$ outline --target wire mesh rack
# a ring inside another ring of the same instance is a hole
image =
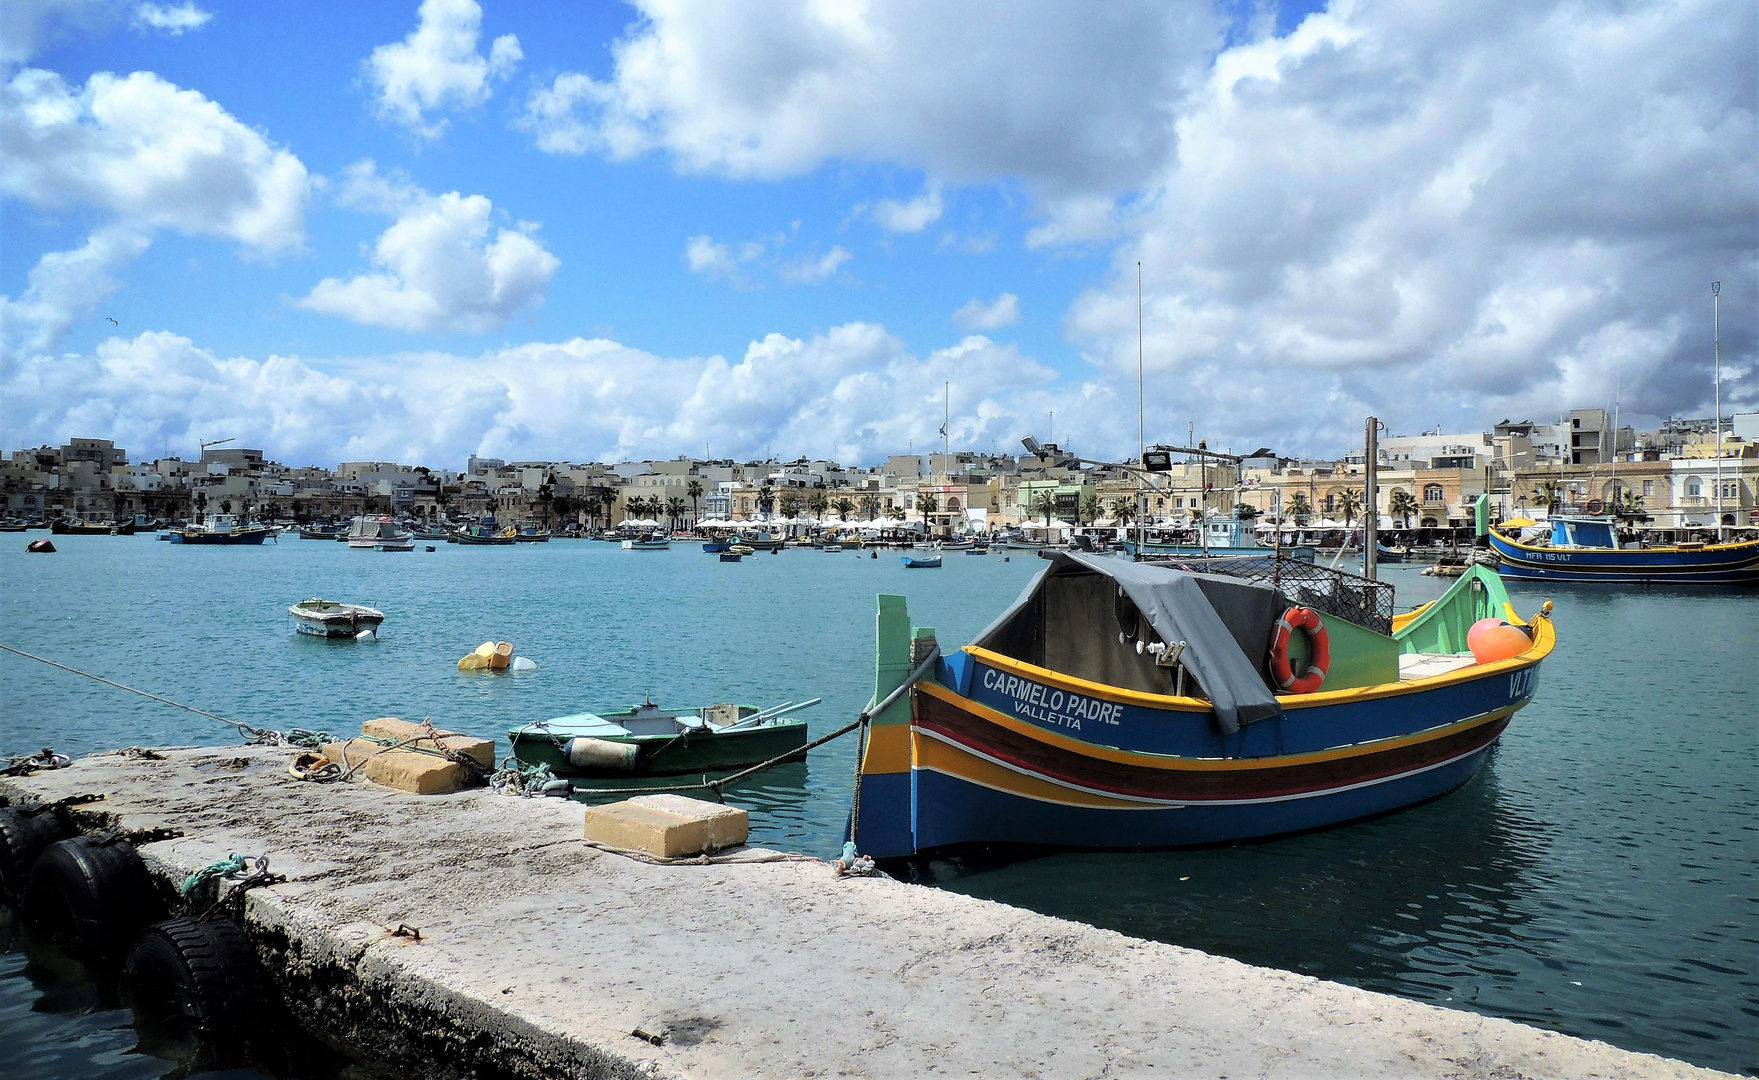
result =
[[[1308,607],[1390,636],[1395,605],[1394,588],[1390,584],[1283,554],[1268,553],[1261,555],[1178,557],[1145,560],[1153,564],[1199,572],[1222,574],[1274,587],[1294,604]]]

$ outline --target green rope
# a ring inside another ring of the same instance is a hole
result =
[[[186,879],[181,888],[182,898],[187,905],[198,889],[210,880],[244,872],[251,867],[251,862],[245,855],[234,853],[227,859],[215,862],[194,872]]]

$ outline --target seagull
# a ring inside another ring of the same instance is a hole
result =
[[[118,321],[111,317],[106,317],[107,321],[110,321],[112,324],[119,325]]]

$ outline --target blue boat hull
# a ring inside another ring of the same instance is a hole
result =
[[[1709,585],[1759,585],[1759,542],[1713,545],[1701,549],[1655,548],[1550,548],[1516,543],[1492,530],[1488,540],[1501,558],[1499,571],[1503,578],[1555,582],[1591,582],[1621,584],[1663,583]]]

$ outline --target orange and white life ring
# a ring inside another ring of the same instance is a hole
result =
[[[1279,689],[1286,693],[1305,694],[1316,692],[1326,679],[1330,662],[1329,649],[1329,635],[1320,616],[1313,609],[1297,606],[1289,608],[1277,623],[1271,646],[1269,661],[1270,671]],[[1293,673],[1289,656],[1289,645],[1295,628],[1304,631],[1309,638],[1310,656],[1305,673],[1297,678]]]

